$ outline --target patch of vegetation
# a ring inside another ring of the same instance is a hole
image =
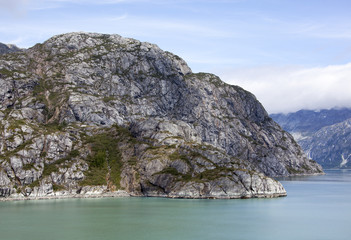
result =
[[[71,162],[72,159],[79,156],[80,154],[79,150],[78,149],[74,149],[65,157],[58,160],[53,163],[49,164],[44,164],[43,176],[50,176],[52,172],[57,172],[59,169],[60,165],[64,168],[70,167],[72,163]],[[65,163],[70,162],[67,164]],[[65,165],[62,165],[63,164]]]
[[[137,158],[135,157],[131,157],[128,161],[129,164],[133,166],[135,166],[137,163]]]
[[[3,69],[0,69],[0,74],[3,75],[10,77],[13,76],[13,72],[5,68],[1,68]]]
[[[35,187],[39,187],[40,185],[39,179],[35,180],[37,181],[34,181],[30,184],[27,186],[33,189]]]
[[[179,172],[178,171],[176,168],[172,167],[168,167],[157,173],[155,174],[169,174],[177,178],[178,180],[187,182],[188,181],[193,180],[191,173],[183,174]]]
[[[317,162],[311,159],[309,159],[309,162],[313,164],[316,164]]]
[[[178,171],[176,168],[172,167],[168,167],[164,169],[160,172],[157,174],[170,174],[174,176],[181,176],[183,175],[179,172]]]
[[[210,180],[214,180],[219,178],[220,177],[230,176],[232,174],[236,175],[235,174],[234,172],[236,171],[240,171],[249,173],[251,175],[255,173],[246,169],[238,168],[231,168],[219,166],[217,166],[217,167],[213,169],[209,169],[202,172],[197,175],[194,180],[197,181],[201,181],[199,182],[206,180],[206,181]]]
[[[66,189],[65,188],[63,185],[55,184],[53,182],[52,187],[54,192],[62,190]]]
[[[168,167],[157,173],[155,174],[169,174],[175,177],[179,181],[187,182],[191,181],[196,182],[205,182],[215,180],[219,178],[220,177],[231,176],[229,175],[235,174],[234,171],[242,171],[247,172],[252,175],[255,172],[251,171],[246,171],[248,170],[244,169],[231,168],[218,166],[215,168],[206,170],[200,173],[195,174],[190,172],[183,174],[177,171],[177,169],[172,167]]]
[[[213,162],[205,156],[202,154],[196,151],[191,151],[189,155],[191,159],[200,158],[212,164],[213,164]],[[215,152],[215,154],[218,154],[218,152]]]
[[[57,78],[61,79],[65,77],[65,73],[64,75],[62,72],[58,72],[56,73],[51,77],[56,78]]]
[[[286,167],[286,168],[290,175],[291,174],[299,174],[303,173],[303,171],[295,169],[296,168],[290,167]]]
[[[57,121],[55,121],[53,122],[41,125],[42,128],[45,129],[47,134],[49,133],[53,133],[61,131],[62,131],[69,125],[65,122],[61,122],[61,123]]]
[[[105,55],[92,54],[94,55],[91,55],[91,60],[95,61],[99,61],[103,59],[101,58]]]
[[[29,145],[33,143],[32,139],[30,139],[26,141],[13,150],[11,151],[6,151],[2,156],[0,153],[0,159],[4,159],[8,161],[9,161],[9,158],[14,155],[20,151],[24,149]]]
[[[211,83],[216,87],[221,87],[225,85],[226,85],[219,77],[213,74],[201,72],[197,73],[192,73],[185,76],[186,80],[194,78],[205,81],[206,80]]]
[[[71,151],[68,156],[69,159],[76,157],[77,157],[81,154],[80,153],[78,149],[75,149]]]
[[[52,86],[48,84],[44,79],[40,79],[38,83],[38,84],[35,85],[33,91],[33,95],[36,96],[37,96],[44,93],[46,89],[50,88]]]
[[[176,139],[183,140],[184,138],[180,136],[169,136],[167,137],[163,140],[170,139]]]
[[[121,176],[120,178],[121,170],[123,165],[121,153],[119,150],[119,142],[123,141],[127,141],[129,143],[134,143],[138,142],[130,134],[129,130],[115,125],[112,127],[92,136],[87,137],[86,142],[91,148],[91,153],[87,159],[89,166],[89,170],[85,173],[86,177],[81,183],[81,185],[105,185],[109,182],[116,186],[117,190],[120,188],[120,184]],[[129,160],[131,164],[136,164],[136,157]]]
[[[94,168],[90,167],[90,168],[85,174],[85,178],[81,183],[82,186],[94,186],[105,185],[107,184],[106,177],[108,172],[107,168],[100,169],[98,168]]]
[[[164,146],[157,146],[151,145],[146,149],[149,150],[156,150],[161,148]]]
[[[165,52],[169,57],[174,58],[179,61],[183,60],[179,57],[179,56],[168,51],[165,51]]]
[[[212,75],[211,76],[209,81],[218,88],[224,86],[225,84],[219,77]]]
[[[34,168],[35,170],[39,170],[34,166],[34,163],[30,163],[23,165],[22,169],[25,170],[30,170]]]
[[[43,174],[44,178],[46,176],[50,176],[52,172],[57,172],[59,169],[57,165],[57,163],[52,163],[54,164],[44,164],[44,168],[42,176]]]
[[[166,144],[165,149],[172,149],[176,148],[177,145],[176,144],[170,144],[172,145],[167,145]]]
[[[40,153],[40,157],[45,158],[47,156],[47,152],[43,151]]]
[[[281,145],[277,144],[276,147],[278,147],[285,151],[288,150],[287,148]]]
[[[11,130],[19,129],[22,125],[26,125],[26,124],[25,120],[21,119],[16,119],[15,121],[15,119],[11,121],[9,126],[8,129]]]
[[[189,161],[188,157],[185,155],[181,154],[177,151],[173,152],[173,153],[169,155],[169,159],[172,161],[177,160],[179,159],[187,162],[188,161]]]
[[[68,59],[74,57],[77,53],[77,51],[73,50],[69,51],[65,53],[59,54],[56,56],[62,59]]]
[[[45,105],[43,112],[45,116],[45,124],[50,124],[58,121],[59,114],[61,110],[61,108],[68,99],[70,94],[65,90],[65,84],[61,83],[57,83],[57,80],[51,78],[45,75],[44,75],[34,87],[33,92],[34,102],[39,102]],[[57,74],[52,77],[57,78]]]
[[[258,145],[260,144],[254,139],[250,136],[248,136],[242,133],[239,133],[239,135],[245,138],[251,143]]]
[[[208,73],[200,72],[198,73],[193,73],[186,75],[187,78],[194,77],[198,78],[199,79],[203,79],[208,77],[209,75]]]
[[[107,103],[115,100],[117,99],[113,96],[107,96],[103,97],[102,101],[103,99],[103,102]]]
[[[301,167],[305,170],[307,171],[311,171],[311,169],[307,164],[303,164]]]
[[[218,165],[214,163],[206,157],[199,152],[186,149],[182,152],[178,149],[172,153],[168,156],[170,160],[174,161],[175,160],[181,160],[185,162],[190,168],[188,172],[184,174],[180,172],[175,168],[170,166],[155,174],[169,174],[175,177],[177,181],[187,182],[191,181],[198,182],[204,182],[214,180],[224,176],[230,176],[234,174],[234,171],[243,171],[248,172],[246,169],[231,167],[218,166]],[[193,165],[198,163],[194,160],[197,158],[201,158],[211,163],[215,168],[213,169],[208,169],[200,173],[194,171]],[[210,145],[209,148],[213,148]],[[206,146],[203,147],[206,148]],[[252,174],[254,173],[249,173]]]

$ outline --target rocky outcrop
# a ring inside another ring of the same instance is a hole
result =
[[[281,129],[269,116],[252,94],[239,87],[226,84],[214,75],[206,73],[193,73],[184,61],[176,55],[161,50],[155,45],[119,36],[89,33],[71,33],[56,36],[23,52],[0,55],[0,102],[1,156],[0,193],[2,197],[21,196],[50,196],[61,193],[85,195],[89,192],[106,193],[122,189],[132,195],[195,198],[235,198],[284,196],[286,192],[280,183],[269,177],[321,173],[321,167],[306,157],[290,135]]]

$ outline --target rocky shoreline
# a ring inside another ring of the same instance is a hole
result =
[[[209,196],[194,197],[178,196],[158,195],[151,196],[136,196],[125,191],[118,191],[114,192],[103,193],[83,194],[85,195],[79,194],[60,194],[60,192],[55,192],[55,194],[47,196],[29,196],[27,197],[14,195],[10,197],[0,198],[0,202],[16,201],[39,200],[44,200],[67,199],[77,199],[98,198],[117,198],[140,197],[156,197],[177,199],[239,199],[262,198],[270,198],[285,197],[288,195],[285,193],[266,194],[262,194],[251,196],[223,196],[219,197]]]
[[[131,195],[125,191],[118,190],[120,191],[102,193],[100,192],[94,192],[87,194],[74,194],[62,192],[56,192],[51,195],[43,196],[28,196],[26,197],[22,195],[16,194],[9,196],[11,197],[0,198],[0,202],[11,201],[35,200],[40,200],[61,199],[65,199],[86,198],[114,198],[131,197]]]

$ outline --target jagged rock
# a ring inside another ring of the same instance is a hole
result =
[[[269,177],[321,173],[321,167],[314,162],[309,161],[290,135],[282,130],[269,116],[253,95],[239,87],[226,84],[213,74],[203,73],[194,73],[180,57],[160,49],[156,45],[114,35],[90,33],[71,33],[56,36],[20,53],[0,55],[0,114],[2,139],[0,143],[1,165],[11,182],[3,186],[17,190],[5,195],[34,197],[65,195],[110,194],[122,189],[132,195],[197,198],[235,198],[284,196],[286,192],[280,183]]]

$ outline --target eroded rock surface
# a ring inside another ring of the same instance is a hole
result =
[[[21,52],[9,53],[0,56],[0,155],[0,196],[9,198],[50,196],[100,194],[122,190],[131,195],[195,198],[235,198],[284,196],[286,193],[282,185],[270,177],[322,173],[321,167],[313,161],[308,160],[291,136],[270,118],[262,106],[252,94],[239,87],[226,84],[213,74],[203,73],[194,73],[180,57],[160,49],[156,45],[114,35],[87,33],[71,33],[56,36],[43,43]]]

